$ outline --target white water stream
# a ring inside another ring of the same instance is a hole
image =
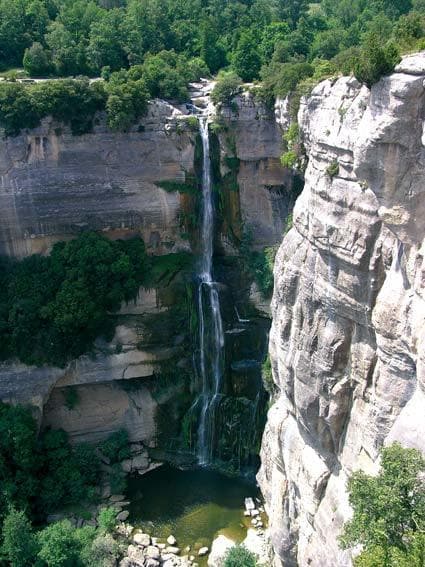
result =
[[[224,362],[224,337],[219,298],[216,284],[212,279],[212,268],[214,233],[214,213],[208,125],[207,117],[199,117],[200,133],[202,141],[203,153],[202,188],[203,196],[202,207],[201,242],[201,256],[199,272],[198,302],[199,316],[199,337],[200,357],[199,364],[202,383],[202,392],[200,396],[201,409],[198,434],[198,447],[197,451],[199,464],[206,465],[212,461],[215,438],[215,411],[220,400]]]

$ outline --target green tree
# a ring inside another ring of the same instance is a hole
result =
[[[211,94],[212,101],[216,104],[221,103],[226,104],[230,104],[233,97],[237,95],[240,91],[241,84],[242,80],[234,73],[224,73],[219,76],[216,84]]]
[[[124,15],[123,11],[119,9],[113,9],[104,12],[100,18],[92,23],[90,31],[90,40],[87,49],[88,59],[89,63],[96,73],[99,73],[102,67],[108,65],[113,70],[117,70],[128,65],[128,61],[125,52],[123,38],[124,38],[123,27],[124,23],[123,19]]]
[[[1,550],[6,557],[11,567],[29,567],[34,565],[37,548],[37,543],[32,528],[31,524],[27,517],[23,511],[18,511],[12,507],[4,519],[2,531],[3,544]]]
[[[256,567],[257,565],[256,559],[254,554],[252,553],[242,545],[238,545],[230,548],[227,552],[224,559],[224,567]]]
[[[235,50],[232,56],[232,66],[236,73],[238,75],[245,81],[251,81],[254,79],[258,78],[261,65],[261,60],[258,48],[258,40],[251,30],[244,30],[241,34]]]
[[[395,567],[400,564],[395,560],[398,556],[402,558],[422,554],[424,558],[425,502],[425,460],[419,450],[403,448],[398,442],[383,449],[381,453],[381,470],[378,476],[372,477],[360,471],[353,474],[348,481],[349,500],[353,510],[353,518],[345,524],[341,544],[344,548],[359,544],[363,546],[363,551],[355,565],[376,565],[368,560],[374,556],[383,558],[381,565],[385,567]]]
[[[109,534],[98,534],[90,545],[84,547],[81,553],[81,557],[84,567],[115,567],[117,564],[117,560],[120,554],[120,547],[117,541]]]
[[[16,136],[23,126],[23,119],[27,128],[32,128],[38,125],[40,117],[36,110],[32,104],[29,94],[25,86],[20,83],[14,83],[4,82],[0,84],[0,126],[4,128],[6,136]]]
[[[30,48],[25,50],[23,61],[23,65],[28,74],[33,76],[36,75],[48,75],[52,69],[51,55],[40,43],[34,42]]]
[[[40,548],[37,556],[46,563],[48,567],[82,567],[82,563],[80,559],[81,543],[76,536],[76,531],[68,519],[50,525],[38,533],[38,541]]]
[[[201,22],[200,29],[200,56],[205,62],[212,74],[215,73],[226,64],[226,54],[224,49],[220,42],[220,38],[215,22],[211,19],[205,19]]]

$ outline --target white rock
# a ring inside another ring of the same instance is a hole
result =
[[[198,556],[204,556],[208,554],[209,548],[205,546],[203,547],[201,547],[198,552]]]
[[[167,539],[167,543],[172,546],[174,546],[175,545],[177,541],[175,537],[173,535],[169,535]]]
[[[235,546],[235,542],[223,535],[218,535],[214,540],[211,547],[211,551],[208,558],[208,567],[222,567],[226,553],[231,547]]]
[[[160,557],[160,552],[158,548],[154,546],[151,545],[147,547],[145,551],[147,557],[150,558],[155,559],[159,559]]]
[[[137,533],[133,535],[133,540],[136,544],[144,547],[148,547],[151,543],[151,539],[149,535],[147,534],[141,533]]]

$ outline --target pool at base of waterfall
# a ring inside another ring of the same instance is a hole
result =
[[[127,495],[130,502],[130,523],[164,543],[170,534],[176,538],[178,546],[185,555],[184,549],[189,546],[199,565],[207,565],[207,558],[198,558],[197,550],[206,545],[210,550],[212,542],[217,535],[222,534],[237,542],[241,542],[246,537],[247,529],[251,524],[250,519],[244,516],[244,499],[248,497],[259,498],[259,491],[254,482],[239,478],[230,478],[222,474],[204,469],[187,470],[183,471],[166,465],[142,476],[129,479]]]

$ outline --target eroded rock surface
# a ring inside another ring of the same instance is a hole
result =
[[[360,468],[370,473],[377,471],[379,447],[394,440],[425,450],[424,396],[425,382],[425,266],[424,262],[425,156],[423,127],[425,115],[425,53],[406,57],[391,76],[383,78],[370,92],[353,78],[322,82],[301,105],[299,120],[309,159],[305,188],[294,209],[294,227],[284,239],[277,256],[270,349],[274,379],[279,393],[270,411],[262,446],[262,467],[258,477],[266,501],[277,565],[350,566],[350,553],[339,550],[337,536],[350,513],[345,485],[350,472]]]

